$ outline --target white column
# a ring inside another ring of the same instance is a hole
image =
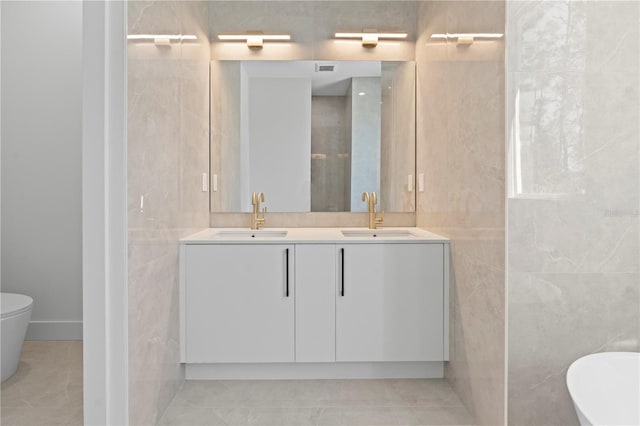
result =
[[[84,391],[84,423],[88,425],[128,424],[127,328],[127,236],[126,183],[126,3],[122,1],[83,1],[83,190],[83,287]]]

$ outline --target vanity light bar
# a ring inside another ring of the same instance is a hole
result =
[[[361,38],[367,36],[377,36],[378,38],[393,39],[404,39],[408,37],[408,33],[374,33],[376,32],[371,33],[367,32],[351,33],[344,32],[346,33],[335,33],[335,38]]]
[[[218,37],[220,40],[233,41],[245,41],[249,39],[254,37],[261,38],[268,41],[287,41],[291,39],[291,35],[281,34],[219,34]]]
[[[219,34],[217,39],[224,41],[246,41],[248,48],[255,48],[259,49],[263,47],[264,41],[287,41],[291,40],[291,36],[287,34],[272,34],[250,33],[246,33],[242,34]]]
[[[477,39],[486,39],[484,40],[498,39],[502,38],[505,34],[497,33],[450,33],[442,34],[432,34],[431,37],[433,39],[441,39],[445,40],[454,39],[456,40],[458,44],[471,44]]]
[[[335,38],[348,39],[361,39],[363,47],[375,47],[378,43],[378,39],[405,39],[409,36],[407,33],[385,32],[366,31],[362,32],[339,32],[335,33]]]
[[[151,34],[137,34],[133,35],[128,35],[126,39],[133,40],[147,40],[154,41],[159,39],[162,40],[168,40],[172,41],[183,40],[196,40],[197,36],[193,35],[171,34],[159,34],[155,35]]]

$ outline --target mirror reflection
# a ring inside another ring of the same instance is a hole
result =
[[[363,192],[377,192],[381,209],[390,212],[411,212],[415,210],[414,176],[415,172],[415,62],[348,61],[212,61],[211,69],[211,211],[216,212],[251,212],[251,192],[264,192],[269,212],[367,212],[367,206],[360,200]]]

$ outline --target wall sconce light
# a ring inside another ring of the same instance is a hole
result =
[[[224,41],[245,41],[249,49],[259,49],[263,48],[264,41],[287,41],[291,40],[291,36],[287,34],[264,34],[260,32],[246,32],[248,33],[236,34],[219,34],[217,39]]]
[[[369,30],[365,29],[363,32],[341,32],[335,33],[335,38],[352,39],[361,39],[363,47],[376,47],[378,43],[379,39],[405,39],[408,37],[408,33],[384,32],[376,32],[376,30]]]
[[[502,38],[505,34],[495,33],[448,33],[444,34],[432,34],[431,37],[433,39],[450,40],[456,40],[457,45],[468,45],[472,44],[476,40],[493,40]]]
[[[134,35],[128,35],[126,39],[131,40],[153,42],[157,46],[170,46],[172,42],[175,42],[187,40],[195,40],[198,38],[194,35],[170,34],[136,34]]]

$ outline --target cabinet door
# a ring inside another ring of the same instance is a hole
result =
[[[443,267],[444,253],[442,244],[352,244],[338,247],[340,255],[336,310],[336,361],[443,361],[443,297],[444,275]]]
[[[336,256],[335,245],[306,244],[304,245],[296,245],[296,294],[295,298],[296,324],[296,362],[335,362],[335,272]]]
[[[278,245],[251,245],[189,245],[186,250],[186,362],[193,363],[293,362],[294,358],[294,246]],[[287,275],[289,281],[287,295]]]

